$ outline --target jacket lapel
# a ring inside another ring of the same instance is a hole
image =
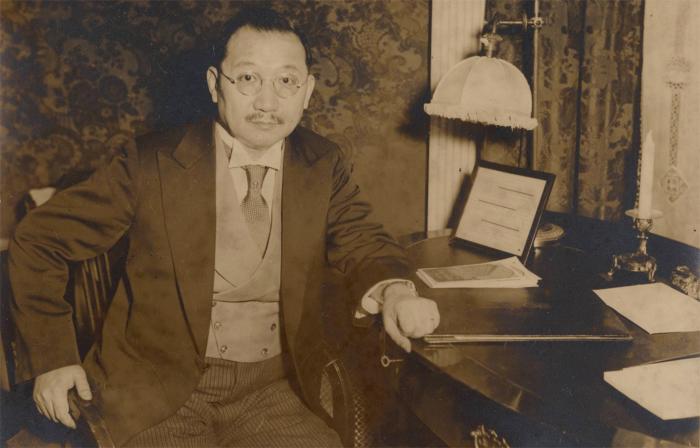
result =
[[[166,227],[176,274],[176,282],[195,345],[201,355],[206,349],[206,342],[211,311],[215,247],[216,199],[215,188],[215,155],[211,122],[207,121],[192,126],[172,153],[162,151],[158,153],[158,157]]]
[[[327,213],[328,195],[329,188],[325,186],[330,180],[329,170],[322,169],[317,162],[317,157],[304,143],[295,132],[287,139],[283,165],[282,214],[282,255],[281,278],[281,297],[287,340],[293,346],[302,315],[305,292],[312,260],[316,260],[315,253],[320,249],[319,245],[325,240],[325,217]]]

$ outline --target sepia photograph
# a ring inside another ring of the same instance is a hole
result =
[[[299,448],[322,447],[700,447],[700,3],[696,0],[0,0],[0,447],[214,447]]]

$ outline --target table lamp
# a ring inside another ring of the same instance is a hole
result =
[[[430,103],[424,105],[424,111],[430,115],[484,125],[491,125],[531,131],[538,125],[535,116],[536,106],[536,73],[538,29],[543,25],[543,19],[538,16],[539,2],[534,0],[534,17],[528,18],[525,14],[520,21],[494,20],[485,26],[492,30],[482,36],[481,42],[487,51],[486,56],[473,56],[465,59],[453,66],[438,83]],[[522,31],[533,30],[533,90],[531,90],[526,78],[518,68],[509,62],[492,56],[496,43],[502,39],[498,33],[499,27],[520,27]],[[564,233],[562,227],[546,222],[539,227],[535,242],[535,247],[560,239]],[[534,157],[530,157],[530,168],[534,168]],[[532,148],[536,144],[533,134]]]
[[[525,77],[519,69],[509,62],[492,56],[493,44],[497,36],[490,34],[482,38],[482,42],[488,49],[488,56],[472,56],[460,62],[450,69],[438,84],[432,98],[431,102],[424,105],[424,109],[429,115],[452,119],[457,119],[467,122],[532,130],[537,126],[537,120],[531,116],[532,110],[532,93]]]

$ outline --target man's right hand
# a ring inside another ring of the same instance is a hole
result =
[[[79,365],[71,365],[46,372],[36,377],[33,393],[33,398],[40,413],[54,422],[59,422],[68,427],[75,429],[76,425],[69,412],[68,396],[68,392],[71,388],[75,387],[80,397],[85,400],[91,400],[92,396],[86,374],[83,368]]]

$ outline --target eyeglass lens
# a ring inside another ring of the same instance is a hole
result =
[[[260,92],[262,88],[263,78],[258,74],[251,72],[247,72],[236,75],[232,78],[224,74],[227,79],[235,85],[240,93],[246,95],[254,95]],[[283,73],[272,78],[271,80],[276,93],[282,98],[287,98],[292,96],[300,89],[303,84],[299,76],[293,73]]]

